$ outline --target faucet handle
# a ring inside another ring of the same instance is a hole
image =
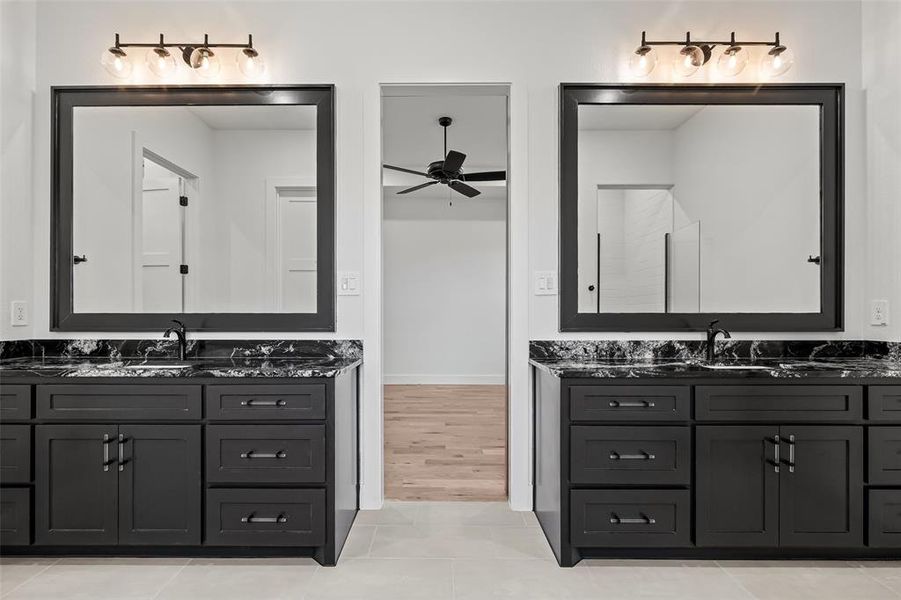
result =
[[[713,319],[715,320],[710,321],[708,325],[708,328],[712,328],[719,323],[720,320],[718,319]]]

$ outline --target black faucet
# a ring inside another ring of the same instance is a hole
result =
[[[186,357],[187,342],[186,335],[186,327],[180,320],[172,320],[172,322],[178,326],[168,328],[163,334],[165,338],[169,338],[172,333],[174,333],[178,339],[179,349],[179,360],[184,361]]]
[[[711,362],[715,361],[716,351],[715,347],[716,337],[722,333],[725,339],[731,339],[731,335],[727,330],[716,327],[719,320],[714,320],[709,323],[707,330],[706,353],[706,361]]]

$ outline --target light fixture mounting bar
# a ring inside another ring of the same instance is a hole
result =
[[[661,40],[647,40],[645,31],[642,31],[641,40],[641,46],[686,46],[690,45],[701,46],[717,46],[721,45],[734,46],[769,46],[776,47],[781,46],[780,33],[776,32],[773,41],[737,41],[735,38],[735,32],[732,32],[729,40],[721,41],[714,41],[692,40],[690,32],[686,32],[685,38],[677,41]]]
[[[238,48],[253,49],[253,41],[252,34],[248,34],[248,43],[210,43],[208,34],[204,34],[204,38],[203,42],[190,42],[186,43],[182,42],[166,42],[164,38],[164,34],[160,33],[159,42],[154,43],[132,42],[124,43],[120,42],[120,35],[116,32],[114,48],[127,48],[131,47],[140,48],[159,48],[174,47],[183,48],[190,47],[195,48],[199,47],[214,48]]]

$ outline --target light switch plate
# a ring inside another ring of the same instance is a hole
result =
[[[556,295],[558,291],[557,286],[557,271],[535,271],[533,279],[534,281],[534,295]]]
[[[337,291],[337,295],[352,296],[357,296],[361,294],[362,281],[360,272],[338,272]]]
[[[870,324],[874,326],[886,326],[889,322],[889,304],[888,300],[872,300],[871,307]]]

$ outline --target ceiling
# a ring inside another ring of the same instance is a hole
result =
[[[454,122],[448,129],[448,150],[457,150],[467,155],[463,171],[500,170],[506,169],[507,155],[507,97],[499,95],[432,95],[428,96],[384,96],[382,105],[383,163],[424,171],[429,162],[443,159],[443,132],[437,121],[440,116],[451,116]],[[403,182],[424,182],[424,178],[384,170],[386,185]]]
[[[704,105],[581,105],[579,109],[579,130],[672,130],[677,128],[700,111],[704,109]]]
[[[243,105],[241,106],[189,106],[188,110],[207,124],[211,129],[220,130],[316,130],[316,108],[312,106],[290,105]]]

